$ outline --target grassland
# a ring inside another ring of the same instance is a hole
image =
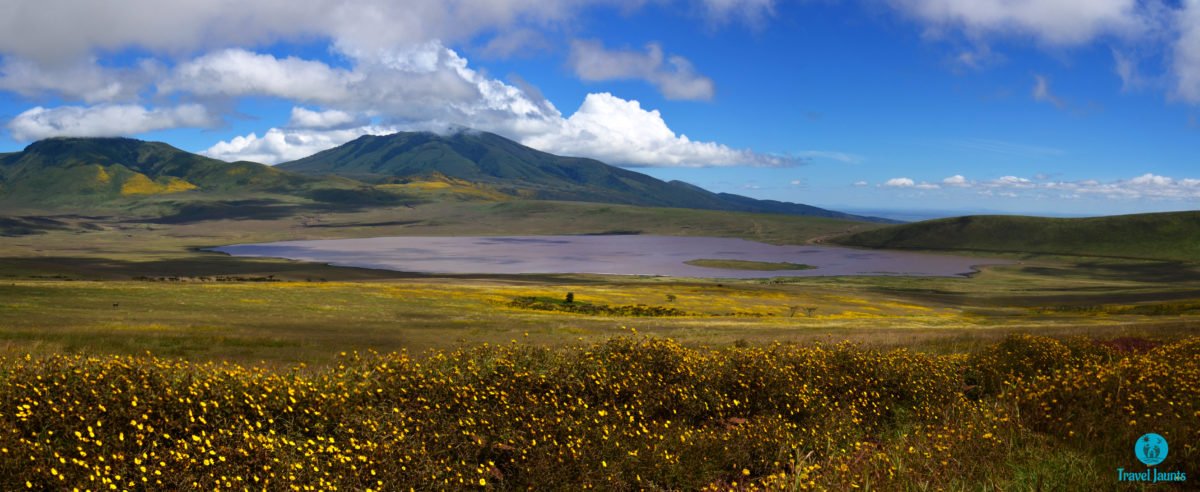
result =
[[[724,259],[695,259],[686,261],[683,263],[690,265],[708,268],[760,271],[806,270],[817,268],[810,265],[785,262],[770,262]]]
[[[1010,253],[1107,257],[1186,261],[1193,262],[1200,261],[1200,211],[1163,213],[1069,219],[1011,216],[970,216],[927,221],[862,232],[831,239],[837,243],[859,247],[901,249],[971,251],[988,253],[1003,252]]]
[[[1200,276],[1193,265],[1178,262],[1054,257],[1019,258],[1020,264],[987,268],[971,278],[828,277],[722,280],[587,276],[428,276],[277,260],[234,258],[198,249],[223,244],[277,240],[396,235],[607,233],[618,223],[625,233],[743,237],[767,242],[797,243],[874,225],[813,218],[544,202],[442,202],[414,206],[293,215],[272,219],[224,219],[230,210],[216,208],[218,217],[195,217],[186,221],[157,221],[135,216],[56,216],[54,227],[0,239],[0,350],[7,353],[151,353],[192,359],[322,363],[343,349],[420,350],[483,342],[504,343],[513,340],[550,345],[607,339],[629,327],[691,345],[852,340],[879,346],[913,346],[943,351],[970,350],[1015,330],[1051,334],[1089,333],[1101,336],[1144,336],[1191,328],[1194,314],[1179,307],[1200,302]],[[609,306],[650,306],[681,311],[688,315],[628,318],[515,308],[511,302],[522,297],[561,299],[569,291],[582,303]],[[45,223],[26,219],[26,228]]]
[[[231,243],[391,235],[635,233],[735,237],[792,245],[879,226],[825,219],[547,202],[442,202],[331,211],[289,201],[232,204],[219,201],[167,220],[134,212],[101,216],[10,214],[11,235],[0,238],[0,401],[15,403],[0,410],[0,489],[119,488],[504,489],[545,488],[763,490],[1100,490],[1116,488],[1115,467],[1133,467],[1132,439],[1148,431],[1169,437],[1172,448],[1165,470],[1195,462],[1200,403],[1196,329],[1200,324],[1200,273],[1190,261],[1005,253],[1015,264],[989,267],[970,277],[810,277],[734,280],[576,275],[508,276],[431,276],[219,255],[201,248]],[[562,305],[567,292],[582,309],[544,310],[534,304]]]

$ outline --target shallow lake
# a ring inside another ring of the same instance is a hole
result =
[[[501,237],[458,236],[436,237],[387,237],[352,239],[295,241],[224,246],[212,250],[236,256],[284,258],[337,265],[412,272],[451,274],[524,274],[579,273],[724,278],[760,278],[786,276],[885,275],[927,276],[956,276],[972,273],[975,265],[1011,263],[1007,261],[948,255],[804,245],[779,246],[732,238],[660,236],[646,235],[524,236]],[[683,262],[696,259],[724,259],[807,264],[816,269],[763,271],[739,270],[693,266]]]

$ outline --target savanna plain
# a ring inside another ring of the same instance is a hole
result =
[[[1162,470],[1189,469],[1200,457],[1200,336],[1200,276],[1193,259],[1111,254],[1084,257],[1012,246],[1001,252],[965,247],[955,252],[1011,261],[961,277],[781,277],[754,280],[585,275],[433,275],[338,267],[282,260],[235,258],[204,250],[219,245],[280,240],[411,235],[628,233],[736,237],[778,244],[805,244],[883,226],[831,219],[660,208],[512,200],[445,202],[355,210],[230,217],[199,207],[199,215],[152,221],[118,212],[37,217],[13,213],[0,251],[0,489],[157,490],[167,489],[364,490],[526,489],[675,490],[1108,490],[1134,486],[1117,482],[1117,468],[1134,469],[1133,442],[1151,431],[1171,442]]]

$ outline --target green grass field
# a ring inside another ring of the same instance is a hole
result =
[[[0,237],[0,335],[5,353],[152,353],[190,358],[319,362],[344,349],[418,350],[481,342],[573,343],[580,339],[601,340],[630,328],[694,345],[727,345],[736,342],[847,340],[890,346],[917,344],[939,350],[978,345],[1013,331],[1054,333],[1157,334],[1191,326],[1192,314],[1178,308],[1200,299],[1200,277],[1192,265],[1179,262],[1008,255],[1019,264],[988,268],[971,278],[821,277],[734,280],[674,279],[575,275],[537,276],[431,276],[328,266],[282,260],[235,258],[199,250],[216,245],[277,240],[398,235],[601,233],[611,232],[739,237],[775,243],[801,243],[849,231],[880,226],[825,219],[552,202],[442,202],[415,206],[258,220],[227,219],[161,223],[135,217],[53,218],[63,225],[34,234]],[[529,296],[559,299],[573,291],[581,301],[609,306],[653,305],[685,312],[687,316],[621,318],[512,308],[514,298]]]
[[[264,259],[233,258],[201,249],[229,243],[393,235],[626,233],[736,237],[797,245],[879,226],[823,219],[582,204],[467,201],[364,210],[296,214],[293,208],[272,219],[235,219],[235,207],[202,208],[185,220],[155,221],[135,214],[94,217],[20,215],[0,242],[0,399],[15,403],[0,412],[0,484],[2,489],[125,488],[523,489],[557,483],[626,490],[1028,490],[1115,489],[1114,467],[1135,465],[1130,440],[1153,430],[1171,439],[1173,468],[1194,462],[1200,404],[1195,332],[1200,325],[1200,271],[1188,261],[1003,253],[1014,264],[988,267],[969,277],[786,277],[746,280],[560,275],[420,275]],[[568,292],[578,309],[560,309]]]
[[[859,247],[901,249],[970,251],[986,253],[1007,253],[1086,256],[1183,261],[1193,262],[1200,261],[1200,212],[1172,212],[1162,213],[1068,219],[1014,216],[968,216],[927,221],[860,232],[831,239],[836,243]]]

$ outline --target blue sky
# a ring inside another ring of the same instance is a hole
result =
[[[343,143],[362,134],[465,126],[493,131],[552,153],[593,157],[663,178],[683,180],[714,190],[840,209],[966,211],[1079,215],[1194,209],[1200,197],[1200,2],[1113,0],[898,0],[824,1],[722,0],[621,2],[496,0],[234,1],[179,0],[168,9],[149,0],[104,2],[23,0],[0,16],[0,117],[5,121],[0,151],[18,150],[32,140],[58,135],[121,135],[161,141],[219,158],[278,163]]]

